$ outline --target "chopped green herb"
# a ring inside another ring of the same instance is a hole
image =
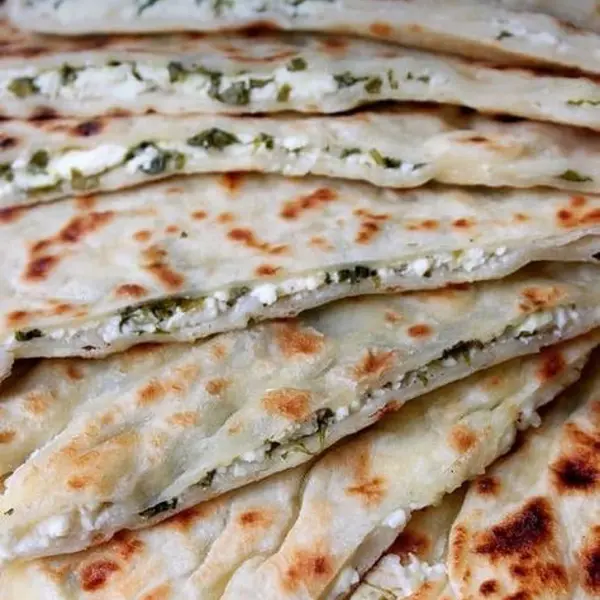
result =
[[[363,279],[375,276],[377,273],[377,271],[368,267],[362,265],[358,265],[351,269],[343,269],[338,272],[338,278],[341,283],[348,281],[352,284],[354,284]]]
[[[14,176],[11,165],[10,163],[4,163],[0,164],[0,178],[4,179],[7,181],[12,181],[14,178]]]
[[[423,75],[415,77],[412,72],[408,72],[406,76],[406,79],[410,81],[414,80],[425,83],[429,83],[430,81],[430,76],[426,75]]]
[[[514,34],[506,30],[503,30],[494,38],[498,41],[500,41],[507,38],[514,37]]]
[[[188,139],[187,142],[190,146],[199,147],[210,149],[214,148],[220,150],[232,144],[239,143],[239,139],[233,134],[217,128],[211,128],[200,133]]]
[[[213,0],[213,5],[212,3],[213,10],[216,16],[222,16],[223,12],[226,8],[231,8],[235,5],[233,0]]]
[[[282,85],[279,89],[277,97],[277,101],[280,102],[286,102],[289,100],[292,89],[292,87],[287,83]]]
[[[176,170],[182,170],[185,168],[186,162],[186,157],[183,153],[175,151],[170,153],[171,157],[174,161],[174,165]]]
[[[184,238],[184,239],[189,237],[189,234],[187,232],[183,231],[180,234],[180,238]]]
[[[453,358],[455,359],[462,358],[469,366],[471,360],[470,351],[474,348],[480,350],[484,348],[484,343],[478,340],[470,340],[466,341],[459,341],[451,347],[444,350],[440,359],[443,361],[449,358]]]
[[[15,332],[15,340],[19,342],[24,342],[29,341],[33,339],[43,337],[42,331],[38,329],[31,329],[29,330],[19,330]]]
[[[178,501],[177,497],[167,501],[163,501],[155,505],[150,507],[139,513],[139,516],[149,519],[154,517],[162,513],[171,510],[173,510],[177,507]]]
[[[110,67],[117,67],[123,64],[122,61],[111,59],[105,64]]]
[[[247,105],[250,101],[250,92],[248,86],[245,82],[237,82],[232,84],[222,92],[218,93],[217,99],[226,104],[233,105]]]
[[[183,81],[188,77],[188,73],[180,62],[171,61],[167,66],[169,77],[171,83]]]
[[[361,150],[358,148],[347,148],[343,150],[342,151],[340,157],[341,159],[345,159],[349,156],[357,154],[361,154]]]
[[[259,79],[251,78],[250,81],[250,87],[251,89],[258,88],[263,88],[270,83],[271,83],[275,80],[273,78],[267,79]]]
[[[323,449],[325,445],[325,441],[327,430],[330,424],[335,418],[335,413],[329,408],[325,408],[317,410],[316,415],[317,432],[318,434],[321,449]]]
[[[67,64],[63,64],[60,68],[59,72],[61,80],[62,85],[67,85],[74,82],[76,79],[78,70],[71,66]]]
[[[354,77],[350,71],[345,72],[340,74],[334,75],[334,79],[337,83],[340,89],[352,86],[359,82],[368,81],[369,77]]]
[[[76,169],[71,169],[71,185],[74,190],[85,191],[97,188],[100,184],[99,176],[85,176],[80,170]]]
[[[295,57],[289,62],[287,66],[287,70],[293,72],[306,70],[307,66],[306,60],[301,57]]]
[[[211,469],[213,470],[208,471],[203,478],[199,481],[198,485],[199,485],[204,488],[207,488],[211,486],[217,471],[216,469]]]
[[[580,183],[593,181],[594,180],[590,177],[582,174],[572,169],[568,169],[558,176],[558,178],[562,179],[569,182],[575,182]]]
[[[180,158],[177,157],[182,153],[174,153],[160,149],[154,142],[148,141],[144,141],[129,150],[125,158],[125,163],[143,153],[149,148],[153,149],[153,154],[149,156],[149,160],[143,162],[136,167],[144,173],[151,175],[160,174],[166,170],[171,159],[175,159],[175,167],[179,164],[185,164],[185,158],[182,154]]]
[[[4,515],[11,516],[14,512],[14,508],[11,508],[9,509],[3,513]]]
[[[274,150],[274,137],[268,134],[264,133],[259,133],[261,134],[257,135],[253,141],[254,148],[258,148],[262,146],[269,150]]]
[[[24,98],[28,96],[36,94],[40,92],[39,88],[36,84],[34,78],[28,77],[21,77],[15,79],[9,84],[8,89],[9,91],[19,98]]]
[[[387,76],[389,84],[392,89],[398,89],[399,85],[398,81],[395,76],[394,71],[390,68],[387,72]]]
[[[388,157],[383,155],[376,149],[370,149],[369,154],[373,159],[376,163],[376,164],[385,168],[398,168],[402,165],[402,161]]]
[[[592,106],[597,107],[595,106],[600,106],[600,100],[579,99],[577,100],[569,100],[568,99],[567,104],[571,106],[576,106],[580,107],[586,105]]]
[[[375,77],[368,80],[364,87],[367,92],[371,94],[376,94],[381,92],[382,84],[382,79],[379,77]]]
[[[273,453],[281,446],[280,442],[273,441],[267,440],[266,445],[265,456],[268,458],[272,458]]]
[[[29,161],[27,166],[27,170],[31,173],[36,173],[45,172],[50,160],[49,153],[45,150],[37,150],[31,157]]]
[[[424,387],[428,384],[428,378],[426,373],[422,371],[416,371],[416,376]]]

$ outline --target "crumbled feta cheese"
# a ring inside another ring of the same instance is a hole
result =
[[[534,313],[530,315],[517,327],[516,332],[517,334],[524,333],[533,333],[539,329],[553,322],[554,320],[552,313],[540,311],[541,312]]]
[[[335,420],[337,421],[341,421],[348,417],[350,413],[350,411],[349,407],[339,407],[335,412]]]
[[[432,264],[432,260],[429,258],[421,258],[411,262],[408,266],[408,270],[413,272],[417,275],[421,277],[431,268]]]
[[[465,252],[461,258],[460,264],[466,271],[470,272],[483,265],[486,261],[486,256],[484,250],[480,248],[470,248]]]
[[[339,574],[331,590],[326,597],[326,600],[335,600],[346,595],[351,588],[359,582],[360,577],[357,571],[351,567],[346,567]]]
[[[137,153],[132,159],[128,161],[126,167],[127,171],[133,174],[139,170],[149,170],[153,161],[157,159],[161,153],[156,147],[150,145],[145,147],[142,151]]]
[[[57,97],[62,84],[60,74],[54,70],[41,74],[35,79],[35,83],[42,94],[52,98]]]
[[[257,287],[252,290],[250,295],[258,299],[262,304],[266,306],[274,304],[277,300],[277,287],[272,284],[264,284]]]
[[[402,509],[399,509],[389,514],[383,522],[383,525],[395,529],[402,527],[407,523],[409,515]]]
[[[48,166],[48,172],[59,176],[64,179],[70,179],[73,168],[87,176],[101,173],[123,162],[127,151],[124,147],[113,144],[104,144],[90,149],[69,151],[51,160]]]

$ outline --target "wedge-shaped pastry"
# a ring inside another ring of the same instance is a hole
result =
[[[14,121],[0,122],[0,161],[4,182],[0,189],[0,207],[35,203],[73,195],[125,188],[177,174],[242,171],[262,171],[292,176],[319,175],[368,181],[381,187],[417,187],[431,181],[454,184],[518,187],[544,186],[588,192],[600,192],[600,135],[583,129],[523,121],[512,123],[471,114],[454,107],[439,108],[415,105],[356,113],[346,116],[305,118],[287,115],[279,117],[175,116],[104,117],[86,120]]]
[[[347,593],[404,526],[411,512],[439,501],[442,495],[479,473],[512,444],[517,427],[526,427],[536,416],[535,410],[577,378],[587,355],[598,338],[592,335],[549,350],[530,358],[516,360],[433,393],[382,420],[378,425],[342,444],[311,465],[298,468],[195,507],[159,525],[137,532],[121,533],[109,543],[83,553],[7,567],[0,577],[0,593],[3,600],[19,599],[25,591],[28,600],[39,598],[71,599],[90,597],[115,600],[124,598],[205,599],[263,599],[338,598]],[[21,505],[2,520],[7,522],[28,509]],[[63,528],[55,519],[40,534]]]
[[[297,321],[277,322],[217,337],[195,346],[160,347],[158,361],[154,349],[135,350],[102,363],[85,366],[79,361],[59,361],[35,368],[29,377],[17,375],[8,383],[3,402],[3,474],[17,467],[33,449],[39,448],[9,479],[0,510],[0,547],[5,558],[78,550],[123,528],[144,526],[236,487],[306,461],[341,438],[362,429],[410,399],[480,369],[515,356],[536,352],[544,345],[585,332],[600,324],[599,267],[573,266],[487,284],[407,295],[363,297],[307,313]],[[62,380],[65,376],[82,384],[68,387]]]
[[[431,288],[470,281],[501,278],[533,260],[590,260],[600,249],[600,196],[576,196],[545,190],[522,191],[445,188],[439,187],[400,191],[329,179],[224,174],[220,176],[199,176],[164,182],[95,199],[78,199],[0,212],[0,235],[5,249],[0,277],[0,347],[7,357],[74,356],[101,356],[146,341],[192,340],[221,331],[245,327],[249,321],[287,316],[336,299],[368,293]]]
[[[444,499],[440,505],[415,515],[388,553],[369,574],[353,596],[351,600],[460,599],[527,597],[536,600],[597,598],[600,591],[598,580],[599,525],[600,521],[599,455],[600,431],[599,413],[600,373],[598,369],[600,357],[596,352],[581,383],[567,392],[545,413],[542,426],[527,433],[510,455],[495,464],[469,487],[465,498],[458,492]],[[563,368],[557,361],[554,368]]]
[[[484,112],[495,112],[600,129],[600,84],[593,79],[577,75],[495,66],[363,39],[302,34],[227,35],[226,39],[188,34],[71,38],[37,38],[11,29],[5,22],[0,24],[3,52],[0,62],[0,107],[4,116],[29,117],[143,114],[151,110],[162,114],[217,113],[271,113],[291,110],[312,113],[335,113],[382,101],[416,101],[463,105]]]
[[[271,28],[328,32],[349,32],[439,51],[460,53],[466,56],[529,64],[550,64],[581,69],[594,73],[600,72],[598,59],[600,39],[597,35],[575,30],[548,16],[557,12],[563,17],[565,12],[543,5],[531,6],[530,2],[505,2],[457,0],[434,0],[414,2],[407,0],[267,0],[202,1],[192,0],[106,0],[102,2],[65,0],[13,0],[11,15],[20,26],[38,31],[64,34],[132,32],[162,32],[166,30],[183,30],[214,31],[246,28],[264,24]],[[572,8],[566,16],[577,11]],[[574,4],[570,0],[561,4]]]

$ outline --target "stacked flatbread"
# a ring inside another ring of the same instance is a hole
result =
[[[600,302],[600,27],[588,2],[493,0],[226,0],[9,0],[0,23],[0,239],[3,257],[0,281],[0,599],[213,600],[305,600],[427,598],[591,598],[598,593],[598,423]]]

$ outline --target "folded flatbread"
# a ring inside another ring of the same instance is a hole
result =
[[[15,0],[11,5],[11,15],[17,24],[25,28],[44,32],[65,34],[131,32],[156,32],[184,30],[215,31],[247,28],[259,25],[285,30],[353,33],[437,51],[459,53],[471,58],[490,59],[512,63],[558,65],[599,74],[600,38],[595,34],[568,27],[546,14],[543,8],[538,13],[521,6],[521,12],[489,1],[449,0],[421,0],[417,2],[394,0],[239,0],[230,1],[164,0],[74,0]]]
[[[117,600],[151,598],[186,600],[247,599],[283,600],[317,598],[337,599],[345,595],[403,528],[411,512],[439,501],[441,496],[480,472],[512,444],[517,427],[524,428],[536,417],[535,411],[577,377],[588,353],[598,338],[589,336],[527,359],[519,359],[443,389],[407,406],[382,420],[378,425],[330,451],[310,466],[300,467],[193,508],[157,526],[137,532],[120,533],[112,541],[88,552],[6,567],[0,578],[0,594],[3,600],[51,598],[55,600],[89,598]],[[18,519],[20,508],[4,519]],[[59,529],[57,520],[45,530]]]
[[[384,414],[428,390],[514,356],[535,352],[545,345],[583,333],[600,324],[600,268],[588,266],[559,267],[548,265],[545,272],[470,287],[405,295],[364,297],[309,312],[297,321],[272,323],[218,337],[194,346],[161,346],[158,361],[150,349],[137,350],[107,361],[104,373],[100,362],[86,368],[81,361],[56,361],[27,378],[18,374],[8,383],[3,400],[3,473],[14,469],[31,451],[41,447],[10,478],[0,504],[0,513],[16,511],[0,519],[0,549],[5,558],[78,550],[125,527],[139,527],[167,517],[194,504],[277,471],[305,462],[339,439],[369,425]],[[143,363],[128,376],[130,361]],[[64,384],[65,375],[79,386]]]
[[[587,130],[528,121],[506,122],[473,114],[454,107],[431,107],[415,105],[362,112],[346,116],[306,118],[296,117],[175,116],[153,115],[124,118],[105,117],[87,120],[13,121],[0,122],[0,175],[4,180],[0,188],[0,207],[28,204],[80,194],[125,188],[177,174],[241,171],[264,171],[292,176],[317,175],[364,180],[383,187],[417,187],[431,181],[463,185],[526,187],[540,186],[600,193],[600,136]]]
[[[290,110],[313,113],[335,113],[386,100],[432,102],[463,105],[485,112],[497,112],[600,129],[600,83],[582,76],[482,64],[363,39],[302,34],[279,35],[267,34],[210,37],[188,34],[40,39],[11,29],[4,21],[0,27],[3,45],[0,61],[0,109],[4,116],[26,117],[122,115],[152,111],[165,114],[202,113],[270,113]]]
[[[289,316],[336,299],[368,293],[431,288],[469,281],[500,278],[535,260],[592,260],[600,249],[600,198],[542,190],[523,191],[445,188],[424,188],[397,191],[331,179],[226,174],[222,176],[196,176],[95,198],[81,198],[29,208],[6,209],[0,213],[0,235],[5,249],[0,277],[0,340],[5,356],[18,358],[46,356],[102,356],[145,341],[166,342],[192,340],[221,331],[245,327],[249,321]]]
[[[600,490],[598,486],[600,475],[600,442],[599,399],[600,387],[599,354],[595,354],[581,384],[565,393],[544,415],[542,426],[527,433],[509,456],[499,461],[469,487],[466,497],[460,491],[446,498],[438,507],[430,508],[415,516],[393,545],[390,551],[369,574],[353,596],[351,600],[368,600],[513,598],[526,597],[532,600],[587,599],[597,598],[600,593],[598,578],[598,554],[600,547]]]

